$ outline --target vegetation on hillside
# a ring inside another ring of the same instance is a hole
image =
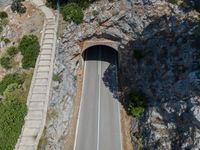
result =
[[[27,98],[30,85],[32,77],[32,70],[25,73],[19,73],[9,74],[4,77],[0,83],[0,93],[3,97],[0,102],[0,115],[1,113],[0,122],[0,149],[3,150],[13,150],[21,131],[22,126],[24,122],[24,118],[26,114],[27,110],[26,105],[26,98]]]
[[[63,6],[69,3],[75,3],[79,5],[80,7],[84,8],[88,7],[90,3],[94,2],[96,0],[60,0],[60,5]],[[56,8],[57,4],[57,0],[47,0],[46,3],[47,6],[54,8]]]
[[[25,0],[13,0],[13,1],[11,5],[11,10],[14,12],[18,12],[16,13],[22,14],[26,12],[26,7],[22,4],[23,3],[21,2]]]
[[[8,18],[8,14],[4,11],[1,11],[0,14],[0,19],[3,19]]]
[[[6,52],[0,59],[0,64],[3,68],[8,69],[10,69],[12,66],[13,59],[16,54],[18,53],[18,49],[16,47],[13,46],[9,47],[6,51]]]
[[[25,69],[33,68],[35,65],[37,58],[39,54],[40,49],[40,45],[37,36],[31,35],[25,35],[20,42],[18,47],[16,47],[12,46],[8,48],[5,54],[0,59],[0,64],[3,68],[8,69],[9,69],[13,66],[11,66],[14,56],[20,51],[23,56],[22,63],[22,67]]]
[[[4,56],[0,58],[0,64],[3,68],[8,69],[12,68],[11,67],[11,60],[9,56]]]
[[[64,20],[68,21],[72,21],[78,24],[82,22],[84,15],[82,10],[80,6],[79,6],[75,3],[70,3],[66,5],[62,8],[62,12]]]
[[[61,82],[61,77],[59,75],[55,74],[54,74],[52,79],[54,80],[52,81],[56,81]]]
[[[139,118],[144,111],[146,103],[146,95],[145,97],[144,93],[135,91],[132,91],[129,96],[128,105],[128,113],[134,117]]]
[[[78,24],[82,22],[84,16],[83,12],[83,8],[84,9],[88,7],[90,3],[94,2],[96,0],[60,0],[61,10],[61,12],[65,21],[72,21]],[[46,4],[47,6],[55,9],[57,6],[57,0],[47,0]]]
[[[22,39],[19,44],[19,47],[18,48],[21,53],[23,56],[22,63],[22,67],[25,69],[31,68],[35,67],[35,65],[37,58],[39,54],[40,48],[40,46],[37,36],[31,35],[25,35]]]
[[[0,13],[0,34],[3,30],[3,27],[7,24],[8,20],[7,21],[8,15],[6,12],[2,11]]]
[[[19,84],[20,86],[24,81],[24,76],[21,75],[17,73],[13,73],[15,74],[9,74],[5,76],[4,77],[0,83],[0,95],[4,94],[3,93],[10,84],[15,83]]]
[[[21,132],[21,129],[24,123],[24,118],[26,114],[27,110],[26,105],[26,101],[28,94],[32,78],[33,69],[28,69],[35,66],[35,63],[39,53],[40,48],[38,38],[33,35],[27,35],[22,38],[17,47],[12,46],[7,49],[5,54],[0,58],[0,62],[1,66],[7,69],[11,69],[16,72],[9,74],[5,75],[0,82],[0,115],[1,113],[0,122],[0,150],[13,150]],[[22,62],[23,69],[19,67],[17,71],[11,66],[12,61],[16,55],[20,51],[23,57]]]
[[[14,99],[8,100],[6,98],[6,102],[0,102],[0,115],[1,113],[0,122],[0,149],[3,150],[13,150],[19,136],[23,125],[23,121],[26,113],[26,107],[25,103],[18,101],[13,98]]]
[[[7,38],[1,37],[0,41],[4,41],[6,43],[4,44],[9,44],[11,41]]]

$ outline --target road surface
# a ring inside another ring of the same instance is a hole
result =
[[[83,91],[77,127],[74,150],[122,150],[121,135],[120,124],[120,120],[119,103],[117,99],[115,94],[117,90],[117,54],[112,50],[107,47],[98,46],[98,47],[89,48],[88,53],[86,50],[86,56],[83,86]]]

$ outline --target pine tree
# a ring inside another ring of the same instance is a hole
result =
[[[26,12],[26,8],[21,2],[21,0],[13,0],[11,7],[11,8],[13,12],[18,12],[16,13],[22,14]]]

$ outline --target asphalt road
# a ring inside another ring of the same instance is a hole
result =
[[[121,135],[120,124],[120,120],[119,103],[115,94],[117,90],[117,54],[113,51],[108,48],[99,46],[100,47],[91,48],[86,52],[86,56],[84,76],[83,87],[83,91],[77,127],[74,150],[122,150]]]

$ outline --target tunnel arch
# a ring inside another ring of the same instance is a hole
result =
[[[116,63],[118,67],[119,65],[119,54],[117,50],[117,49],[114,48],[109,45],[105,45],[101,44],[103,45],[93,45],[89,47],[86,48],[82,53],[82,57],[83,61],[87,61],[98,60],[109,62],[109,63],[114,64],[115,62],[113,60],[117,59],[116,60]]]
[[[89,72],[93,72],[94,74],[98,72],[98,74],[100,78],[100,80],[102,80],[104,84],[109,90],[112,93],[113,97],[113,98],[117,98],[117,92],[118,74],[120,69],[119,62],[119,52],[115,49],[109,46],[105,45],[96,45],[89,47],[83,51],[82,55],[84,74],[87,69],[89,65],[90,67]],[[115,83],[115,79],[117,80]],[[116,86],[112,86],[115,85],[116,83]],[[91,66],[92,63],[92,68]]]
[[[107,46],[112,48],[117,51],[118,51],[119,43],[117,42],[105,39],[95,39],[93,40],[89,40],[82,42],[81,46],[82,48],[82,53],[87,49],[91,47],[100,45],[103,46]]]
[[[82,63],[81,62],[82,66],[83,66],[85,59],[85,53],[91,49],[95,47],[100,47],[98,46],[109,48],[109,50],[112,50],[115,54],[116,52],[117,62],[118,68],[120,64],[119,61],[120,63],[120,55],[118,50],[119,48],[119,43],[115,41],[113,41],[106,39],[93,39],[91,40],[87,40],[81,43],[80,46],[81,47]]]

